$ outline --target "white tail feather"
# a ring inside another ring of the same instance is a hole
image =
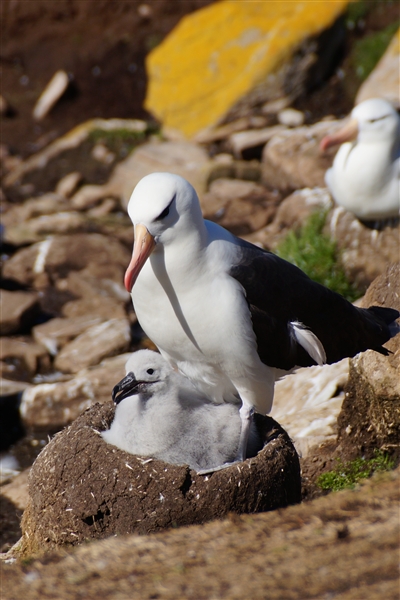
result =
[[[322,365],[326,363],[326,354],[323,346],[321,342],[315,334],[311,330],[306,328],[302,323],[296,321],[291,323],[295,337],[298,343],[304,348],[311,358],[315,360],[318,365]]]

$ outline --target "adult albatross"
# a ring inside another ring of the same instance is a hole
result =
[[[354,108],[346,125],[334,134],[326,136],[321,141],[321,149],[325,150],[334,145],[341,144],[331,168],[326,172],[325,179],[328,187],[335,201],[362,220],[369,221],[382,220],[399,216],[400,202],[400,117],[390,103],[382,99],[375,98],[364,101]]]
[[[209,398],[216,403],[241,401],[240,413],[242,424],[237,460],[243,460],[253,411],[266,415],[272,407],[275,380],[283,373],[296,367],[335,362],[371,348],[383,354],[389,353],[382,345],[399,330],[394,322],[399,316],[398,310],[378,307],[363,309],[355,307],[338,294],[314,282],[295,266],[276,256],[236,237],[218,225],[203,219],[196,191],[187,181],[176,175],[165,173],[154,173],[143,178],[133,191],[127,210],[134,226],[135,240],[132,258],[125,275],[125,286],[131,294],[137,318],[143,329],[169,363],[187,377]]]

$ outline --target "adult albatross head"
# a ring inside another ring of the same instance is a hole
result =
[[[185,233],[192,231],[200,232],[203,226],[203,219],[195,191],[189,182],[179,176],[168,173],[153,173],[143,178],[136,186],[131,196],[128,206],[128,213],[134,226],[134,247],[131,261],[126,272],[124,281],[126,289],[130,293],[143,266],[151,253],[170,244],[177,238],[181,239]]]
[[[332,146],[355,140],[359,143],[373,143],[382,142],[394,143],[398,140],[400,133],[400,119],[398,114],[391,104],[386,100],[379,98],[372,98],[361,103],[354,108],[351,113],[350,120],[340,129],[334,134],[325,136],[322,140],[320,146],[323,151]]]

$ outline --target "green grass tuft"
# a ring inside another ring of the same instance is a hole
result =
[[[357,76],[363,82],[372,71],[385,51],[391,41],[399,26],[400,20],[392,23],[382,30],[366,36],[355,43],[352,53],[351,61]]]
[[[322,232],[326,218],[326,211],[317,211],[311,215],[302,228],[298,231],[291,231],[279,245],[276,250],[277,255],[294,264],[306,273],[310,278],[340,294],[350,301],[354,301],[361,295],[359,290],[347,278],[340,260],[340,254],[336,242],[332,240]]]
[[[362,479],[369,478],[373,473],[392,470],[396,463],[390,458],[388,454],[376,449],[374,458],[367,460],[362,458],[358,458],[352,461],[344,463],[339,459],[337,459],[337,465],[334,470],[321,474],[316,482],[317,486],[324,490],[333,491],[339,491],[343,489],[353,488]]]

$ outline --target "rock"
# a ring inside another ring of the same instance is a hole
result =
[[[286,108],[279,111],[277,116],[279,123],[287,127],[299,127],[303,125],[305,120],[305,116],[303,112],[292,108]]]
[[[3,272],[4,276],[15,280],[23,284],[40,286],[41,275],[46,274],[54,280],[64,278],[72,271],[78,271],[92,265],[114,271],[122,281],[123,273],[131,257],[130,252],[119,242],[111,237],[99,234],[90,234],[78,233],[73,235],[56,235],[17,252],[5,263]]]
[[[333,204],[327,188],[307,188],[298,190],[283,200],[278,207],[272,223],[248,236],[245,238],[254,243],[263,246],[269,249],[274,250],[277,246],[287,235],[292,230],[297,230],[301,228],[312,213],[318,210],[327,210]]]
[[[64,346],[55,359],[55,367],[66,373],[76,373],[87,367],[96,365],[103,359],[125,351],[129,348],[131,338],[130,331],[130,325],[128,319],[120,319],[112,318],[105,322],[92,326]]]
[[[106,131],[111,131],[121,129],[141,133],[146,131],[148,124],[144,121],[136,119],[106,119],[96,118],[85,122],[77,126],[66,134],[48,145],[41,151],[34,154],[13,169],[4,179],[4,183],[5,187],[12,186],[21,181],[26,174],[37,169],[41,169],[52,159],[63,152],[77,147],[84,142],[92,131],[99,129]]]
[[[98,316],[93,316],[90,312],[82,316],[73,318],[55,318],[45,323],[35,326],[32,330],[32,335],[37,342],[47,349],[50,354],[54,356],[58,353],[59,349],[91,327],[100,323],[103,319]]]
[[[115,318],[120,319],[124,319],[126,315],[125,309],[121,303],[110,297],[93,294],[87,295],[79,299],[66,302],[62,308],[62,315],[67,318],[87,317],[87,315],[91,315],[92,318],[97,317],[103,321],[109,319],[111,314]]]
[[[204,195],[201,204],[203,213],[206,218],[216,222],[237,235],[245,234],[259,229],[268,223],[274,216],[279,198],[260,185],[253,182],[220,178],[216,180],[211,184],[209,192]]]
[[[227,1],[215,3],[184,18],[174,30],[147,56],[147,67],[149,80],[145,107],[167,126],[182,130],[189,138],[206,127],[216,124],[244,97],[250,94],[259,83],[265,81],[293,52],[304,39],[320,32],[330,25],[344,9],[347,3],[341,0],[335,3],[313,4],[297,2],[293,10],[293,4],[275,3],[272,11],[269,3],[246,3]],[[281,35],[283,27],[286,35]]]
[[[335,152],[333,149],[329,152],[321,154],[319,147],[320,140],[328,133],[340,128],[340,121],[328,121],[309,126],[284,131],[274,136],[264,148],[262,159],[263,181],[266,185],[285,191],[292,191],[300,188],[311,187],[325,187],[325,172],[331,166]]]
[[[264,128],[267,124],[267,119],[259,116],[247,116],[230,122],[223,125],[209,127],[199,132],[193,137],[193,141],[202,144],[208,144],[228,138],[234,133],[255,128]]]
[[[69,79],[67,74],[64,70],[59,70],[54,75],[46,87],[37,101],[33,110],[33,118],[38,121],[42,120],[51,110],[66,90],[69,84]]]
[[[65,198],[69,198],[74,192],[82,179],[82,174],[76,171],[68,174],[61,178],[58,183],[55,190],[55,194],[59,195]]]
[[[257,129],[244,131],[240,131],[229,136],[228,143],[234,155],[238,158],[242,157],[245,150],[252,149],[259,147],[264,147],[266,143],[270,141],[273,136],[285,130],[285,128],[280,125],[275,125],[277,126],[268,127],[261,129]]]
[[[172,172],[185,178],[195,187],[199,194],[205,191],[209,173],[212,164],[206,151],[197,145],[186,141],[165,142],[153,141],[144,144],[135,149],[126,159],[117,164],[108,182],[104,185],[90,185],[84,186],[70,199],[74,207],[81,209],[92,205],[100,200],[109,196],[120,198],[125,209],[127,205],[133,189],[142,177],[153,172]]]
[[[25,510],[27,505],[29,496],[28,491],[28,478],[30,469],[26,469],[18,475],[9,483],[2,486],[1,485],[0,492],[1,495],[9,500],[20,510]]]
[[[224,178],[242,180],[247,181],[260,182],[261,178],[261,168],[259,160],[234,160],[231,154],[230,156],[230,160],[227,160],[227,154],[224,153],[221,159],[221,155],[216,156],[211,169],[208,180],[208,186],[215,180]],[[200,201],[202,201],[202,195],[200,195]]]
[[[133,533],[143,534],[167,528],[205,522],[211,519],[220,518],[229,513],[258,512],[300,502],[300,475],[298,457],[286,433],[277,423],[268,417],[257,416],[257,422],[265,440],[265,447],[256,457],[227,469],[205,476],[199,475],[187,466],[170,465],[154,459],[144,460],[106,444],[98,432],[107,428],[113,417],[114,406],[109,403],[102,406],[97,404],[78,418],[70,427],[54,437],[41,453],[32,467],[30,477],[30,501],[22,521],[23,543],[33,552],[65,545],[76,545],[86,540]]]
[[[88,184],[83,186],[72,196],[71,201],[73,207],[79,210],[85,210],[99,203],[99,201],[110,195],[110,188],[109,183],[102,185],[92,184]]]
[[[358,355],[350,361],[350,373],[344,402],[338,420],[339,431],[338,440],[341,451],[354,456],[372,456],[376,448],[399,456],[400,452],[399,442],[400,438],[400,333],[384,345],[392,354],[384,356],[371,350]],[[400,262],[390,266],[372,283],[363,299],[363,307],[374,305],[390,307],[400,310]]]
[[[17,246],[29,244],[46,239],[49,235],[73,233],[85,231],[88,227],[87,220],[82,214],[74,211],[68,212],[58,212],[55,214],[41,216],[24,222],[24,223],[6,228],[4,238],[6,242]]]
[[[336,241],[341,252],[341,258],[344,269],[349,279],[357,284],[361,289],[365,288],[378,276],[386,270],[388,264],[398,261],[400,244],[400,223],[398,219],[377,224],[377,228],[373,228],[361,222],[351,213],[340,207],[335,207],[327,216],[325,231]]]
[[[93,148],[91,154],[94,159],[104,164],[111,164],[116,159],[116,155],[108,149],[106,145],[98,141]]]
[[[29,328],[34,318],[40,312],[37,293],[33,292],[15,291],[1,290],[0,299],[0,323],[2,335],[8,335],[19,332],[24,329]]]
[[[39,369],[49,369],[50,362],[46,348],[40,344],[27,337],[12,337],[14,338],[2,337],[1,342],[0,357],[1,363],[2,377],[13,379],[29,380]]]
[[[274,401],[270,416],[280,422],[290,436],[302,458],[306,457],[310,448],[325,442],[335,440],[337,433],[337,418],[340,412],[344,398],[344,388],[348,378],[349,370],[349,359],[344,359],[340,362],[330,365],[318,366],[297,369],[294,373],[286,376],[275,383]]]
[[[96,219],[103,217],[110,214],[112,212],[117,208],[118,204],[116,200],[112,198],[106,198],[97,206],[88,210],[86,215],[91,218]]]
[[[386,51],[372,72],[360,87],[356,97],[355,104],[359,104],[364,101],[371,98],[381,97],[389,101],[399,110],[400,108],[400,99],[399,95],[400,81],[399,67],[400,53],[400,30],[399,28]]]
[[[42,429],[56,431],[69,424],[85,410],[96,402],[104,403],[110,400],[112,389],[116,383],[125,376],[125,365],[130,355],[129,353],[106,359],[99,365],[88,369],[84,369],[67,381],[59,381],[55,383],[42,383],[28,389],[23,393],[20,408],[20,413],[24,424],[27,428]]]
[[[2,222],[5,227],[5,235],[7,235],[7,229],[10,227],[21,226],[22,223],[35,218],[45,215],[49,215],[60,212],[65,212],[72,209],[70,205],[61,195],[54,193],[48,193],[42,195],[42,196],[25,200],[23,204],[11,205],[2,217]]]
[[[60,289],[68,289],[81,297],[97,295],[104,298],[111,298],[122,304],[131,304],[131,298],[124,286],[123,280],[123,276],[126,266],[122,269],[118,269],[112,264],[108,265],[104,264],[89,263],[87,267],[78,272],[74,271],[70,272],[66,280],[60,281]]]
[[[276,115],[280,112],[287,108],[291,103],[293,99],[288,96],[283,96],[278,98],[264,103],[261,109],[263,114],[270,115]]]
[[[0,396],[9,396],[16,395],[28,388],[31,387],[29,383],[21,381],[17,381],[11,380],[4,378],[0,378]]]

